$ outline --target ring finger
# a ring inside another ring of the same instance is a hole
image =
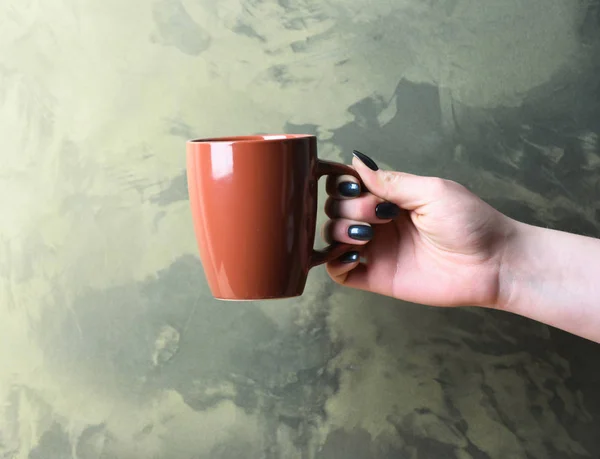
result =
[[[329,244],[335,241],[348,244],[363,245],[370,241],[373,236],[373,228],[369,224],[359,221],[341,218],[343,219],[330,219],[323,227],[322,236]]]

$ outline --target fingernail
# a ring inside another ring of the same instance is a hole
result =
[[[376,216],[381,219],[392,219],[398,216],[400,212],[400,208],[396,204],[389,202],[381,202],[376,206],[375,211]]]
[[[359,196],[361,191],[358,183],[352,182],[341,182],[338,186],[338,190],[341,195],[345,197],[355,197]]]
[[[364,154],[356,150],[353,150],[353,155],[356,157],[372,170],[375,171],[379,170],[378,166],[377,165],[371,158]]]
[[[339,256],[339,261],[346,264],[353,263],[359,261],[360,257],[359,252],[355,251],[351,251],[346,253],[340,257]]]
[[[348,228],[348,236],[355,240],[364,241],[368,241],[372,239],[373,235],[373,230],[371,226],[365,225],[353,225]]]

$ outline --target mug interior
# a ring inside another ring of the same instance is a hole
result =
[[[270,134],[266,135],[260,135],[238,136],[221,137],[189,140],[190,143],[217,143],[221,142],[226,143],[253,142],[275,141],[280,140],[304,138],[314,137],[314,135],[304,134]]]

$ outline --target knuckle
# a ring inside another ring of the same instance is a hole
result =
[[[371,200],[367,198],[362,198],[354,200],[345,200],[340,202],[335,217],[342,218],[359,221],[372,213],[371,206]]]
[[[396,193],[398,185],[401,180],[401,174],[397,172],[391,171],[385,171],[380,174],[381,179],[381,183],[384,191],[387,197],[392,196]]]
[[[356,220],[368,219],[372,217],[375,211],[375,205],[372,199],[365,199],[361,201],[356,213],[353,217]]]
[[[396,172],[392,171],[383,171],[381,175],[383,183],[387,186],[395,186],[400,178],[400,174]]]
[[[371,200],[367,198],[363,198],[354,201],[354,202],[349,201],[342,204],[340,210],[340,217],[348,219],[357,221],[361,221],[369,217],[373,213]]]
[[[461,191],[467,191],[467,189],[464,185],[452,180],[447,180],[449,188],[454,190]]]
[[[428,179],[429,183],[430,192],[437,196],[447,192],[451,185],[449,181],[442,178],[436,177],[432,177]]]
[[[446,179],[439,179],[443,184],[439,185],[437,191],[441,194],[446,194],[450,193],[454,194],[458,193],[462,193],[467,190],[463,185],[455,181]]]

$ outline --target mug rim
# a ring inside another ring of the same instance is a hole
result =
[[[187,141],[188,144],[200,144],[225,143],[229,144],[240,143],[275,142],[279,141],[310,138],[316,138],[316,136],[312,134],[265,134],[263,135],[253,135],[231,136],[204,138],[192,139]]]

